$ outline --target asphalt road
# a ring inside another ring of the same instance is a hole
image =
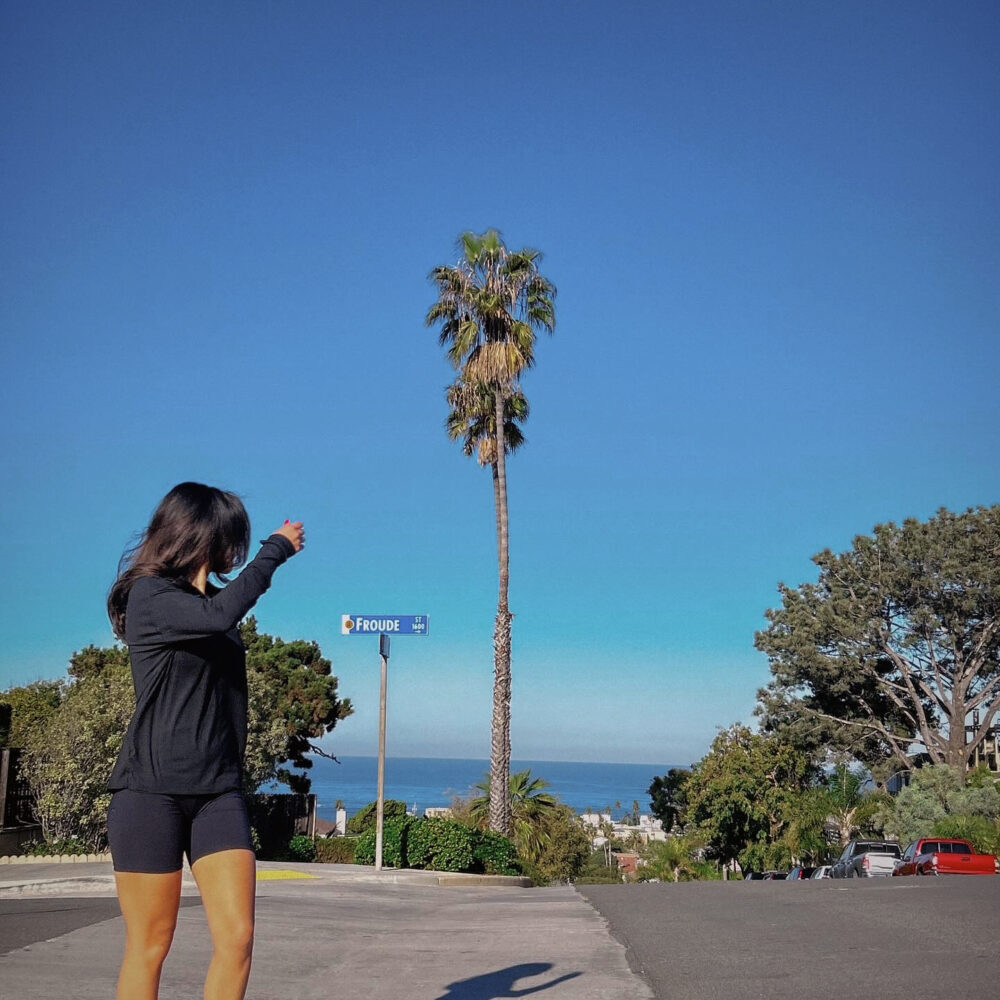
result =
[[[84,897],[44,898],[0,899],[0,955],[40,942],[53,940],[73,931],[120,917],[120,910],[116,897],[102,897],[96,898]],[[201,905],[199,899],[186,897],[181,900],[181,906]]]
[[[649,987],[628,968],[623,947],[610,936],[601,917],[570,887],[536,888],[443,887],[417,884],[380,884],[321,875],[311,880],[265,881],[258,884],[256,943],[248,1000],[322,1000],[342,996],[376,1000],[494,1000],[538,994],[546,1000],[653,1000]],[[112,997],[125,933],[113,895],[69,895],[50,885],[43,896],[0,897],[0,999],[6,1000],[107,1000]],[[173,1000],[199,999],[212,948],[198,897],[183,897],[173,947],[164,968],[161,996]],[[320,873],[324,866],[292,866]]]
[[[1000,878],[881,879],[797,883],[684,883],[677,885],[610,885],[537,889],[447,888],[357,881],[331,875],[304,881],[261,882],[258,887],[258,934],[250,996],[254,1000],[318,1000],[345,993],[371,1000],[491,1000],[539,993],[552,1000],[868,1000],[992,1000],[1000,995]],[[93,880],[75,882],[78,894],[50,885],[42,896],[0,897],[0,998],[35,1000],[71,995],[77,1000],[106,1000],[112,994],[124,933],[108,878],[105,894],[92,893]],[[198,896],[184,896],[174,947],[164,973],[163,995],[182,1000],[198,998],[211,947]],[[325,866],[296,866],[323,874]]]
[[[785,882],[738,882],[580,886],[579,890],[605,918],[613,935],[626,946],[631,967],[648,981],[660,1000],[866,1000],[994,1000],[1000,993],[1000,877],[957,877]]]

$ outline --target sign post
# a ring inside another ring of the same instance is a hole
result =
[[[428,615],[342,615],[342,635],[379,635],[380,672],[380,690],[377,791],[375,871],[380,872],[383,866],[384,785],[388,662],[390,651],[390,635],[428,635]]]
[[[379,637],[379,647],[381,671],[380,676],[380,685],[377,796],[375,867],[376,872],[382,871],[384,807],[384,781],[387,685],[387,670],[390,646],[389,636],[382,632]]]

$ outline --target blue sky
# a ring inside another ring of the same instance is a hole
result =
[[[241,492],[261,536],[290,516],[307,522],[310,542],[257,607],[263,630],[319,640],[357,711],[329,741],[335,752],[375,752],[379,664],[374,640],[339,636],[342,612],[429,613],[431,637],[396,641],[390,666],[389,753],[487,757],[496,576],[490,478],[443,435],[448,364],[422,319],[433,298],[427,272],[454,259],[457,234],[497,226],[512,246],[537,246],[557,291],[557,328],[523,384],[532,406],[527,447],[510,464],[514,646],[514,757],[686,764],[704,754],[718,726],[749,719],[768,665],[752,644],[778,586],[815,578],[810,556],[885,521],[1000,501],[998,113],[1000,10],[994,2],[693,3],[507,3],[502,10],[457,3],[33,3],[0,10],[0,211],[4,572],[0,581],[0,686],[61,675],[73,649],[112,641],[102,604],[122,549],[173,483],[194,478]]]

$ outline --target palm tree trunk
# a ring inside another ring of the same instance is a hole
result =
[[[494,481],[497,523],[499,584],[498,603],[494,634],[494,679],[491,748],[489,824],[491,830],[509,836],[512,828],[512,819],[509,786],[510,746],[511,652],[511,616],[508,604],[509,569],[508,517],[505,460],[505,442],[503,421],[505,393],[499,386],[495,394],[496,418],[496,460],[494,468]]]

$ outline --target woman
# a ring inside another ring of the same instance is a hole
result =
[[[275,569],[304,546],[303,523],[286,523],[262,543],[258,554],[231,583],[223,576],[246,560],[251,541],[248,515],[237,495],[190,481],[176,486],[160,503],[140,540],[123,558],[108,598],[108,612],[116,635],[128,645],[137,704],[108,786],[113,793],[107,821],[119,900],[126,927],[126,945],[118,983],[117,1000],[156,1000],[161,969],[172,940],[180,899],[182,859],[186,853],[200,891],[214,947],[204,991],[205,1000],[243,1000],[251,965],[254,919],[255,863],[247,814],[241,792],[243,758],[247,736],[247,688],[244,651],[237,625],[268,587]],[[220,590],[208,581],[212,573],[228,584]]]

